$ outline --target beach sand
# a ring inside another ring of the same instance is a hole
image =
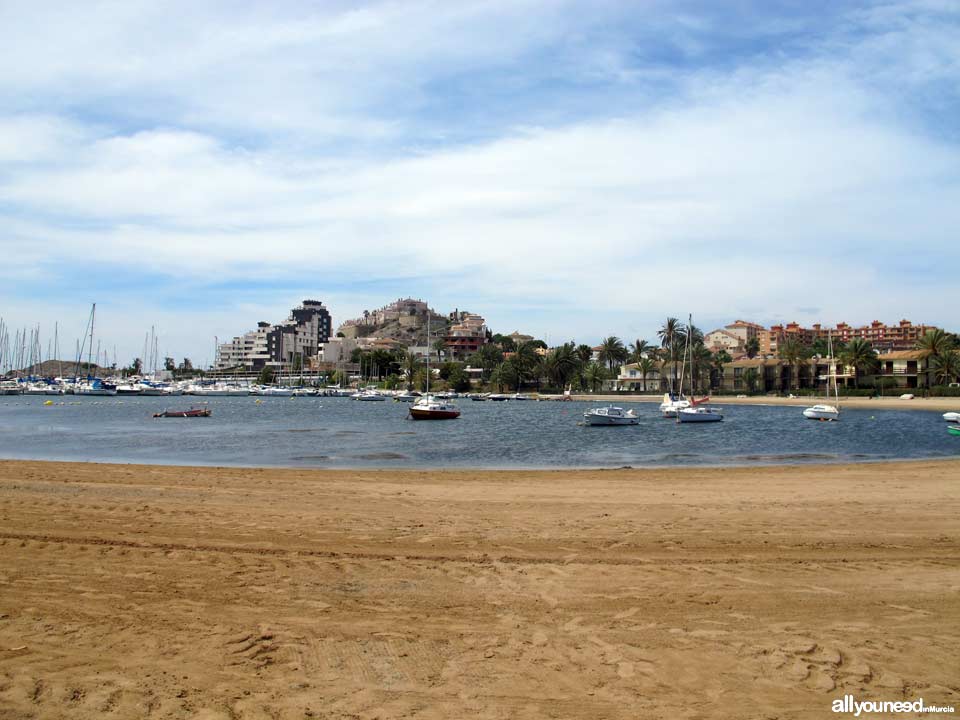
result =
[[[851,693],[859,700],[922,699],[960,706],[960,461],[923,462],[764,468],[585,471],[321,471],[196,468],[28,462],[0,462],[0,718],[240,718],[833,718],[831,700]]]

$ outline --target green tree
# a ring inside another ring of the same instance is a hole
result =
[[[954,340],[950,334],[940,329],[933,329],[927,331],[924,336],[919,339],[917,346],[924,358],[932,356],[939,356],[954,350]]]
[[[726,350],[721,349],[714,353],[711,359],[711,387],[721,387],[722,385],[725,364],[732,362],[732,358]]]
[[[859,388],[859,379],[861,372],[873,369],[877,363],[877,356],[870,342],[862,338],[854,338],[845,347],[840,356],[841,361],[846,365],[854,369],[854,381],[855,387]]]
[[[931,358],[930,365],[936,383],[945,385],[957,381],[960,376],[960,351],[954,350],[949,351],[945,351]]]
[[[437,353],[437,357],[438,363],[443,361],[443,355],[447,348],[447,344],[445,338],[439,338],[434,341],[432,345],[432,349]]]
[[[629,353],[621,340],[615,336],[609,336],[602,341],[599,356],[600,362],[606,365],[612,374],[615,367],[627,359]]]
[[[647,390],[647,386],[646,384],[647,378],[656,366],[654,360],[648,357],[642,357],[637,363],[638,370],[641,374],[642,380],[643,391],[645,394]]]
[[[602,364],[596,362],[592,362],[585,368],[585,376],[587,384],[594,393],[600,386],[601,388],[603,383],[607,378],[607,371]]]
[[[646,340],[638,339],[630,345],[629,352],[629,358],[630,362],[637,363],[652,350],[652,347]]]
[[[471,365],[482,369],[482,377],[485,382],[489,381],[490,375],[495,367],[503,361],[503,353],[497,345],[489,343],[480,347],[478,351],[472,355],[470,359]]]
[[[760,346],[759,339],[755,336],[749,338],[746,342],[745,347],[745,351],[748,357],[752,359],[758,355],[760,350]]]
[[[257,383],[260,385],[269,385],[273,383],[275,379],[275,372],[272,366],[264,366],[260,371],[257,378]]]
[[[419,358],[413,352],[406,352],[404,355],[402,365],[403,376],[406,381],[409,390],[413,388],[416,375],[420,369],[421,365]]]
[[[142,359],[138,357],[133,360],[131,365],[128,370],[128,374],[133,375],[139,375],[142,373],[143,365]]]
[[[175,360],[171,357],[166,357],[164,360],[164,369],[169,372],[172,372],[176,370],[176,364]]]
[[[752,367],[747,369],[743,374],[743,382],[745,383],[749,393],[756,393],[759,381],[759,371],[755,368]]]
[[[446,380],[450,388],[457,392],[465,392],[469,390],[471,386],[469,375],[466,372],[462,363],[449,363],[450,367],[448,369]]]
[[[787,363],[790,369],[790,373],[789,390],[796,389],[799,379],[799,366],[805,358],[807,350],[803,345],[794,338],[790,338],[779,344],[778,352],[779,357]]]
[[[573,343],[566,343],[551,351],[544,359],[544,369],[549,381],[561,390],[564,390],[578,371],[580,366],[580,361],[576,353]]]
[[[535,369],[539,364],[540,361],[536,346],[530,341],[518,344],[514,354],[511,359],[517,374],[517,386],[518,390],[525,380],[533,377]]]

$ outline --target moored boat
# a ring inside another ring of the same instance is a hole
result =
[[[583,414],[585,424],[593,426],[634,425],[639,424],[639,418],[634,410],[624,410],[622,407],[611,406],[596,408],[587,411]]]
[[[949,425],[947,429],[949,434],[956,436],[960,436],[960,425]]]
[[[718,408],[714,408],[700,406],[681,408],[677,411],[677,423],[693,423],[718,422],[723,420],[723,414]]]
[[[208,408],[191,408],[186,410],[165,410],[159,413],[154,413],[153,418],[177,418],[200,417],[211,417],[211,410]]]
[[[427,396],[422,398],[410,407],[409,412],[410,417],[415,420],[428,420],[455,419],[460,416],[460,411],[457,406],[447,401],[430,396]]]
[[[839,409],[832,405],[818,404],[804,410],[802,414],[805,418],[825,421],[834,421],[839,419]]]
[[[943,414],[943,419],[949,423],[960,423],[960,412],[948,412]]]

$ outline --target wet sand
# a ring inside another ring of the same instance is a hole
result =
[[[576,718],[832,718],[831,701],[849,693],[861,700],[915,699],[960,704],[960,461],[921,461],[853,466],[601,471],[326,471],[196,468],[27,462],[0,462],[0,718]]]

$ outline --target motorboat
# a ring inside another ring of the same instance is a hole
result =
[[[949,423],[960,423],[960,412],[948,412],[943,414],[943,419]]]
[[[417,401],[420,396],[417,394],[406,392],[402,393],[394,396],[394,400],[398,402],[413,402]]]
[[[524,401],[528,401],[532,399],[529,397],[518,392],[511,396],[510,397],[511,400]]]
[[[633,410],[624,410],[623,408],[610,405],[606,407],[594,408],[583,413],[585,424],[593,426],[628,425],[635,425],[639,423],[639,418]]]
[[[492,401],[506,401],[512,396],[508,395],[499,393],[489,394],[488,399]]]
[[[165,410],[159,413],[154,413],[153,418],[177,418],[200,417],[211,417],[211,410],[208,408],[191,408],[187,410]]]
[[[455,419],[460,416],[460,411],[457,406],[445,400],[437,398],[433,396],[425,396],[412,405],[409,410],[410,417],[415,420],[430,420]]]
[[[472,401],[484,401],[488,400],[488,396],[482,393],[477,393],[469,395]]]
[[[368,402],[375,401],[385,401],[387,397],[373,390],[364,390],[351,395],[351,399],[355,400]]]
[[[948,425],[947,429],[949,434],[956,436],[960,436],[960,425]]]
[[[805,418],[824,421],[835,421],[839,419],[840,410],[833,405],[819,404],[806,409],[802,413]]]
[[[676,418],[678,423],[693,423],[718,422],[723,420],[723,413],[717,408],[698,406],[678,409]]]
[[[78,395],[109,396],[117,396],[117,386],[97,378],[95,378],[90,382],[77,385],[74,392]]]

